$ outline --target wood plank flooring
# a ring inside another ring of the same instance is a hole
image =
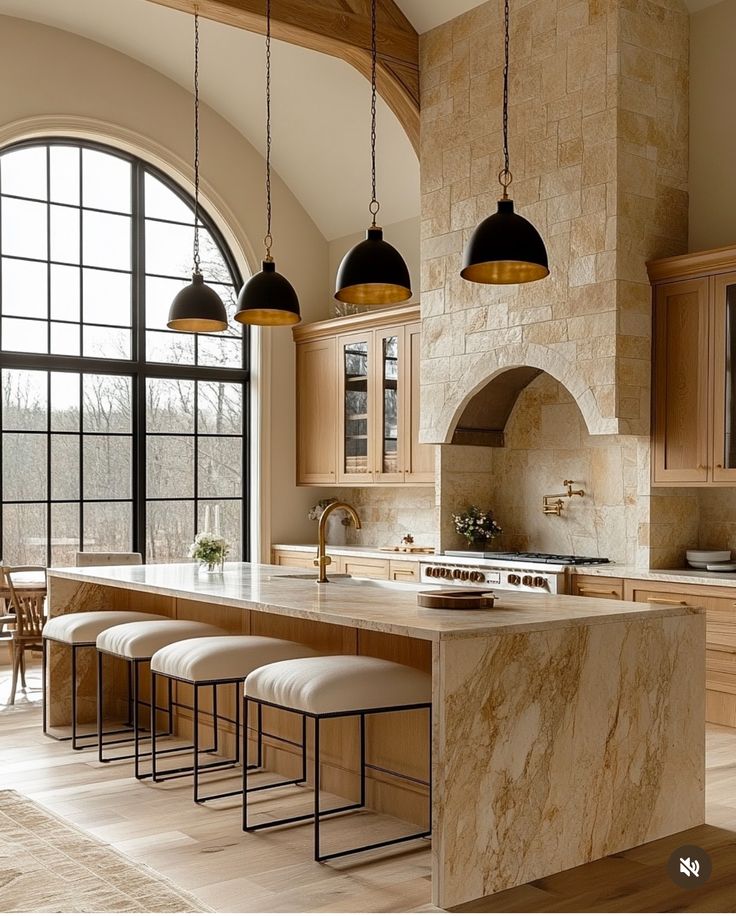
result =
[[[9,687],[8,669],[0,666],[0,787],[14,788],[133,858],[153,867],[221,912],[391,912],[430,911],[430,861],[427,846],[418,845],[317,865],[311,859],[311,826],[301,826],[248,836],[240,830],[240,805],[238,797],[195,807],[188,779],[154,785],[133,780],[129,763],[98,765],[92,752],[72,753],[68,744],[51,741],[40,733],[40,692],[19,693],[15,709],[1,706]],[[707,826],[486,898],[462,908],[470,912],[736,912],[736,730],[707,727]],[[664,866],[672,851],[686,842],[704,847],[713,857],[713,876],[700,890],[682,891],[668,879]],[[389,818],[367,814],[335,819],[329,826],[335,842],[354,843],[357,838],[402,828]],[[278,800],[261,803],[264,816],[279,816],[311,801],[308,794],[285,790]],[[30,672],[29,685],[38,684],[38,672]]]

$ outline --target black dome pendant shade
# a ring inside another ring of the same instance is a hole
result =
[[[170,307],[167,323],[168,328],[179,331],[192,332],[218,332],[228,329],[228,319],[225,306],[216,292],[205,284],[200,269],[199,240],[199,21],[198,14],[195,9],[194,20],[194,172],[195,183],[194,214],[193,268],[192,282],[177,293]]]
[[[218,294],[209,286],[205,284],[201,273],[194,271],[192,278],[192,282],[177,293],[170,307],[167,325],[170,329],[193,332],[215,332],[225,330],[228,326],[226,309]]]
[[[498,202],[497,212],[483,220],[475,229],[465,249],[461,276],[469,281],[487,284],[518,284],[542,279],[549,274],[547,251],[540,234],[528,220],[514,212],[513,200],[503,197]]]
[[[359,305],[379,307],[408,301],[412,296],[411,283],[408,269],[400,253],[383,238],[383,229],[375,224],[379,206],[376,190],[376,168],[377,36],[376,31],[377,9],[376,0],[371,1],[371,158],[372,198],[369,208],[373,221],[366,233],[366,238],[350,249],[344,257],[337,272],[335,299],[341,302]]]
[[[247,325],[270,326],[284,326],[298,324],[301,320],[299,301],[293,286],[284,276],[276,271],[275,263],[271,255],[273,240],[271,233],[272,215],[271,190],[271,0],[267,0],[266,5],[266,181],[267,229],[264,241],[266,252],[261,271],[250,277],[241,289],[238,299],[235,320]]]
[[[383,239],[383,229],[374,225],[367,230],[365,239],[356,245],[344,256],[337,273],[335,297],[338,301],[362,305],[388,305],[406,301],[412,297],[409,271],[400,253],[391,245]]]
[[[291,283],[281,274],[276,272],[274,260],[263,260],[261,271],[253,275],[244,285],[238,298],[235,319],[244,324],[271,326],[298,324],[301,319],[298,297]]]
[[[508,196],[508,189],[513,179],[509,167],[508,127],[509,45],[509,0],[504,1],[504,59],[503,82],[503,144],[504,166],[497,177],[504,193],[498,203],[497,212],[484,219],[475,229],[466,246],[461,274],[464,279],[481,284],[517,284],[540,280],[549,275],[548,257],[542,237],[534,226],[525,218],[514,212],[513,200]]]

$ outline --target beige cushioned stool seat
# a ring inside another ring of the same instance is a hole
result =
[[[211,625],[195,621],[182,620],[165,619],[127,623],[107,629],[98,636],[96,643],[98,650],[131,659],[149,659],[161,648],[174,642],[200,636],[226,635],[222,629]]]
[[[98,636],[105,630],[111,627],[131,622],[168,619],[161,615],[130,611],[95,611],[93,612],[81,612],[59,615],[48,620],[43,629],[43,637],[71,645],[94,644]]]
[[[248,673],[260,666],[287,659],[319,655],[316,651],[298,643],[270,637],[243,635],[220,636],[205,636],[171,644],[157,651],[151,660],[151,670],[155,673],[187,680],[194,683],[203,681],[244,679]]]
[[[247,676],[243,690],[249,699],[260,700],[309,713],[320,714],[431,703],[431,676],[427,673],[393,662],[371,657],[347,655],[305,658],[276,662],[257,669]]]

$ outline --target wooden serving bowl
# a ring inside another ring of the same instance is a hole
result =
[[[482,592],[475,590],[458,590],[456,591],[426,591],[417,593],[417,602],[420,607],[449,610],[468,610],[493,608],[496,596],[491,592]]]

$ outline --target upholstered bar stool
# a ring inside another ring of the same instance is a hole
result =
[[[241,794],[242,788],[201,797],[199,790],[200,772],[207,770],[218,770],[239,765],[240,759],[240,709],[242,698],[242,685],[247,675],[256,668],[278,661],[318,655],[316,651],[302,644],[286,640],[262,636],[243,635],[195,637],[171,644],[157,651],[151,659],[151,698],[156,696],[158,677],[190,685],[193,691],[193,728],[192,765],[161,770],[157,766],[156,735],[156,710],[151,706],[151,776],[155,782],[192,775],[194,799],[195,803]],[[199,735],[201,707],[200,692],[204,688],[212,688],[211,720],[214,739],[212,751],[216,753],[218,748],[218,727],[221,722],[227,722],[235,726],[235,758],[201,764]],[[235,719],[217,713],[217,687],[233,686]],[[256,767],[261,766],[262,719],[258,719],[258,761]]]
[[[103,660],[106,655],[122,659],[131,665],[132,672],[131,678],[133,754],[120,755],[116,757],[104,757],[104,742],[98,741],[98,758],[100,762],[114,762],[134,758],[136,778],[141,778],[140,763],[141,756],[140,747],[141,735],[139,705],[146,702],[140,700],[140,668],[142,664],[149,662],[154,654],[163,647],[175,642],[196,637],[227,635],[223,630],[215,626],[195,621],[164,618],[160,619],[126,623],[106,629],[96,639],[98,666],[97,689],[97,733],[102,735],[104,689],[103,678]],[[155,695],[150,697],[150,705],[167,712],[171,732],[174,705],[169,684],[168,709],[158,708]]]
[[[407,666],[368,656],[331,656],[296,659],[269,664],[250,673],[245,681],[243,768],[243,830],[252,831],[310,820],[314,821],[314,859],[318,862],[412,840],[428,838],[431,833],[431,678],[429,674]],[[430,716],[429,779],[425,781],[397,773],[391,774],[429,787],[429,819],[427,829],[399,837],[323,854],[320,845],[320,820],[329,815],[365,808],[366,770],[381,768],[366,762],[366,716],[425,709]],[[248,786],[248,703],[255,704],[260,716],[260,706],[267,706],[298,714],[314,722],[314,811],[310,813],[251,824],[248,819],[248,799],[250,792],[262,788]],[[360,717],[360,798],[358,802],[324,810],[320,809],[320,726],[325,719]]]
[[[42,631],[43,725],[44,734],[57,740],[70,740],[73,750],[80,750],[94,745],[80,745],[84,739],[98,739],[97,731],[79,735],[77,723],[78,697],[78,654],[81,649],[95,649],[97,636],[111,626],[140,620],[165,619],[160,615],[134,611],[101,610],[93,612],[74,613],[56,616],[47,621]],[[48,642],[66,647],[70,652],[71,668],[71,712],[72,732],[71,736],[55,734],[48,728],[47,715],[46,680],[45,676],[48,659]],[[92,567],[108,565],[141,565],[143,556],[138,552],[117,553],[85,552],[76,552],[75,561],[77,567]],[[109,731],[107,735],[128,734],[132,730],[126,727]]]

